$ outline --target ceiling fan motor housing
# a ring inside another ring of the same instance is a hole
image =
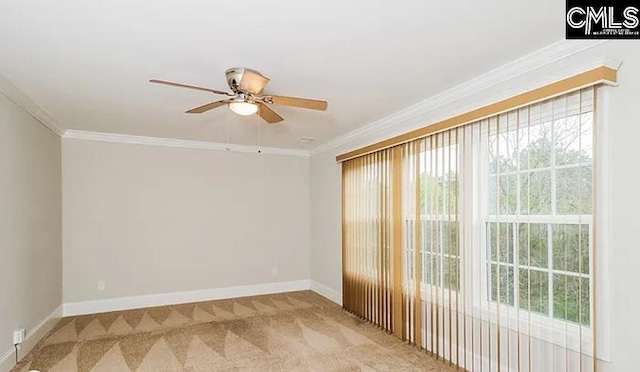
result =
[[[228,85],[234,92],[239,93],[239,85],[245,72],[246,71],[250,71],[258,75],[263,76],[260,72],[250,69],[242,67],[236,67],[228,69],[225,73]]]

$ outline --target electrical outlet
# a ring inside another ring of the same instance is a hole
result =
[[[14,345],[18,345],[23,343],[26,337],[26,332],[24,328],[18,328],[20,329],[16,329],[13,333],[13,337]]]
[[[106,288],[106,282],[104,281],[99,281],[98,284],[98,291],[104,291]]]
[[[273,276],[277,276],[278,274],[278,268],[276,267],[275,266],[272,270],[272,274]]]

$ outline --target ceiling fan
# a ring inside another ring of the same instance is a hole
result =
[[[267,122],[271,124],[285,120],[268,106],[271,105],[278,105],[325,111],[328,105],[326,101],[271,95],[264,95],[262,91],[270,79],[255,70],[240,67],[228,69],[225,74],[231,92],[155,79],[150,79],[151,83],[161,84],[178,87],[194,89],[227,96],[227,99],[212,102],[186,111],[190,114],[199,114],[226,105],[235,113],[241,115],[248,115],[257,114]]]

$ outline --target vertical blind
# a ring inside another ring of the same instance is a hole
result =
[[[367,156],[355,159],[343,165],[343,200],[350,201],[343,204],[343,275],[344,307],[349,310],[391,331],[394,279],[391,274],[393,252],[391,245],[393,240],[392,197],[392,150],[384,150]]]
[[[471,371],[572,371],[595,370],[596,346],[594,211],[594,114],[597,88],[589,87],[343,162],[343,305],[346,310],[377,325],[447,363]]]

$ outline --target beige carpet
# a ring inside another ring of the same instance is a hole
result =
[[[454,369],[432,358],[372,325],[349,316],[333,303],[310,291],[298,292],[178,305],[64,318],[56,326],[13,371],[26,372],[31,370],[59,372],[178,371],[370,371],[374,370],[399,371],[449,371]]]

